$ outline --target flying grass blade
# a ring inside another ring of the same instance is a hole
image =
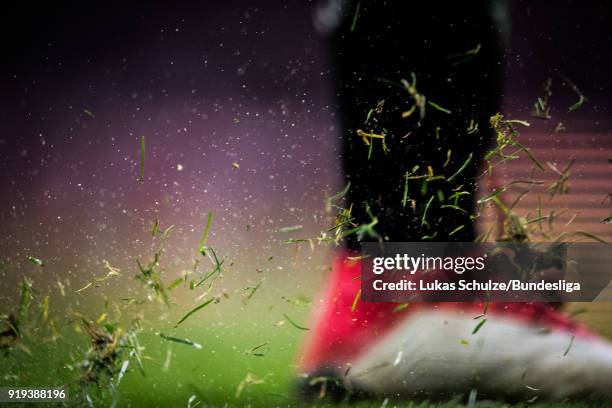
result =
[[[519,124],[526,127],[530,127],[531,126],[530,123],[524,120],[514,119],[506,119],[505,122],[509,124]]]
[[[476,334],[479,330],[480,331],[484,324],[486,323],[487,319],[482,319],[474,328],[472,332],[472,335]]]
[[[177,327],[195,313],[204,308],[210,304],[216,299],[212,298],[208,300],[192,309],[187,313],[178,321],[174,327]]]
[[[573,345],[575,339],[575,335],[572,335],[569,343],[563,355],[564,357],[568,355]]]
[[[37,266],[44,266],[44,262],[40,259],[32,256],[27,256],[27,260],[31,263]]]
[[[432,195],[426,204],[422,215],[421,222],[421,226],[427,225],[428,227],[429,225],[426,218],[428,210],[434,198],[434,196]]]
[[[450,163],[452,151],[451,149],[448,149],[447,153],[446,160],[443,165],[442,167],[444,168]]]
[[[244,352],[245,355],[251,355],[259,357],[261,357],[265,356],[268,349],[267,347],[269,343],[268,342],[264,342],[264,343],[259,344]]]
[[[537,217],[539,230],[541,231],[543,230],[542,223],[542,218],[543,220],[542,213],[542,205],[541,196],[538,196],[538,200]]]
[[[573,104],[568,108],[568,112],[572,112],[578,109],[583,106],[586,101],[587,103],[587,98],[582,93],[579,89],[567,76],[562,73],[558,73],[561,77],[567,84],[576,94],[579,98],[577,102]]]
[[[286,320],[289,323],[294,327],[300,330],[308,331],[309,329],[309,328],[302,326],[298,324],[294,321],[286,314],[283,313],[283,316]]]
[[[396,313],[409,307],[410,304],[408,303],[402,303],[398,305],[393,309],[393,313]]]
[[[358,303],[361,297],[362,290],[360,289],[359,289],[356,294],[353,301],[351,308],[351,312],[353,312],[356,310],[357,306]]]
[[[594,234],[584,231],[577,231],[573,232],[573,235],[579,235],[607,245],[611,244],[610,243],[602,238]]]
[[[129,365],[129,360],[124,360],[122,364],[121,368],[117,376],[116,385],[117,386],[119,385],[123,377],[126,372]]]
[[[283,227],[278,230],[279,233],[288,233],[295,232],[299,231],[303,229],[303,226],[301,225],[297,225],[293,226]]]
[[[512,143],[521,149],[521,150],[527,154],[529,158],[534,164],[536,166],[542,171],[545,171],[545,169],[541,162],[531,153],[530,149],[526,147],[520,143],[516,141]]]
[[[350,29],[351,32],[355,31],[360,12],[361,4],[361,0],[359,0],[357,3],[353,17],[351,24]]]
[[[406,172],[405,176],[404,177],[404,185],[402,203],[402,207],[405,207],[408,199],[408,180],[409,172]]]
[[[505,187],[501,187],[501,188],[478,200],[477,201],[478,204],[481,204],[494,199],[500,194],[506,191],[508,189]]]
[[[203,255],[204,256],[206,256],[205,248],[205,244],[208,236],[212,221],[213,216],[213,212],[209,212],[207,218],[207,222],[200,242],[198,247],[197,252]]]
[[[451,236],[458,232],[464,228],[465,228],[465,225],[462,225],[456,228],[448,234],[450,235],[448,236]]]
[[[263,282],[261,280],[260,282],[256,284],[257,285],[250,287],[248,287],[244,290],[248,290],[249,292],[246,298],[248,300],[252,298],[256,292],[261,286]]]
[[[452,112],[448,109],[447,109],[432,101],[427,101],[427,104],[437,110],[447,114],[451,114]]]
[[[468,157],[459,169],[451,176],[445,181],[450,182],[454,179],[466,169],[472,160],[473,156],[473,155],[471,152],[468,156]]]
[[[144,180],[145,174],[145,136],[141,136],[140,139],[140,155],[139,172],[139,176],[137,180],[141,182],[145,181]]]
[[[34,300],[34,294],[33,285],[32,281],[28,278],[24,276],[22,280],[21,287],[20,302],[18,310],[18,322],[21,324],[26,321],[32,301]]]
[[[177,343],[191,346],[197,349],[203,349],[202,345],[193,341],[188,339],[180,338],[163,334],[164,333],[159,333],[159,336],[165,340]]]

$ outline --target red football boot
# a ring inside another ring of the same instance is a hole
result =
[[[466,393],[475,388],[480,395],[499,398],[538,398],[552,400],[583,396],[612,400],[612,345],[591,333],[579,324],[567,318],[553,306],[541,303],[490,303],[487,308],[486,321],[476,333],[472,334],[479,321],[473,318],[483,313],[483,303],[415,303],[399,306],[395,303],[358,302],[353,306],[360,287],[360,262],[351,262],[345,253],[336,260],[300,362],[300,369],[304,377],[302,392],[318,395],[324,386],[328,394],[335,392],[374,395],[437,397]]]

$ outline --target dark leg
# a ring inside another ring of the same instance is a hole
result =
[[[442,195],[446,201],[458,186],[470,195],[462,195],[458,204],[471,214],[473,209],[477,170],[491,135],[488,120],[498,109],[498,102],[501,95],[499,38],[491,14],[489,1],[456,2],[420,2],[417,8],[411,1],[362,1],[355,27],[351,32],[355,3],[345,10],[346,15],[335,39],[338,91],[343,131],[343,160],[346,178],[351,184],[347,199],[354,205],[353,213],[358,224],[371,222],[365,210],[366,201],[379,221],[376,229],[386,241],[417,241],[428,235],[438,241],[471,241],[475,238],[473,221],[468,214],[450,208],[440,208]],[[411,72],[416,76],[416,88],[427,100],[451,111],[448,115],[429,104],[425,105],[425,116],[421,121],[418,108],[409,118],[402,118],[402,112],[408,111],[414,102],[408,91],[396,85],[402,78],[412,82]],[[452,176],[466,161],[471,153],[472,157],[468,166],[451,182],[431,181],[425,188],[420,180],[409,180],[407,203],[403,205],[404,175],[418,164],[417,174],[426,174],[430,165],[435,175]],[[378,134],[386,132],[385,142],[389,150],[386,154],[379,139],[371,139],[374,144],[368,160],[369,148],[357,134],[357,129]],[[381,99],[385,101],[381,115],[374,114],[365,125],[368,113]],[[425,206],[433,195],[433,201],[427,212],[427,225],[421,225]],[[351,237],[348,244],[351,249],[357,246],[357,238]],[[476,132],[467,132],[471,122],[479,127]],[[451,236],[448,234],[462,224],[466,227]]]

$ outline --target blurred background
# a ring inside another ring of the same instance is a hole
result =
[[[231,1],[220,4],[208,2],[24,3],[3,11],[0,110],[0,301],[6,314],[18,304],[20,278],[28,275],[40,297],[49,295],[50,314],[71,326],[74,312],[96,319],[123,299],[122,312],[140,316],[149,325],[142,336],[147,378],[131,368],[120,388],[122,398],[137,407],[187,400],[191,394],[207,402],[281,403],[289,394],[298,346],[304,332],[288,323],[285,315],[305,327],[334,250],[330,246],[284,243],[289,238],[312,238],[333,222],[325,212],[325,199],[343,188],[334,84],[328,37],[316,31],[312,13],[321,4],[305,1]],[[607,1],[514,2],[501,19],[507,44],[503,59],[505,78],[503,113],[532,123],[520,138],[541,160],[562,168],[575,157],[569,193],[542,204],[546,211],[558,211],[560,226],[587,231],[609,240],[612,232],[603,219],[610,216],[610,159],[612,155],[610,17],[612,6]],[[223,275],[211,293],[221,299],[174,330],[176,320],[202,301],[203,292],[181,287],[172,292],[172,306],[128,301],[143,298],[145,291],[132,279],[138,272],[136,260],[149,261],[161,242],[150,233],[157,219],[162,230],[172,225],[161,260],[164,282],[171,283],[192,270],[209,211],[214,214],[208,242],[224,260]],[[71,330],[58,339],[31,346],[30,353],[11,352],[0,368],[1,385],[60,385],[74,376],[72,364],[84,355],[89,345],[81,332]],[[609,304],[577,305],[590,311],[579,317],[611,337]],[[554,85],[548,121],[529,117],[548,77]],[[527,160],[517,160],[499,170],[500,181],[527,178],[531,165]],[[164,342],[156,335],[160,331],[200,342],[202,349]],[[563,80],[568,77],[588,99],[580,109],[567,112],[578,96]],[[518,203],[519,214],[534,214],[537,195],[528,195]],[[145,179],[139,183],[141,135],[146,139]],[[105,262],[121,271],[119,276],[96,283],[108,273]],[[254,356],[249,350],[264,343],[265,356]],[[509,202],[521,192],[512,190],[506,195]],[[28,257],[40,259],[45,266],[35,265]],[[491,214],[484,218],[483,230],[492,219]],[[239,391],[250,372],[253,379]]]

